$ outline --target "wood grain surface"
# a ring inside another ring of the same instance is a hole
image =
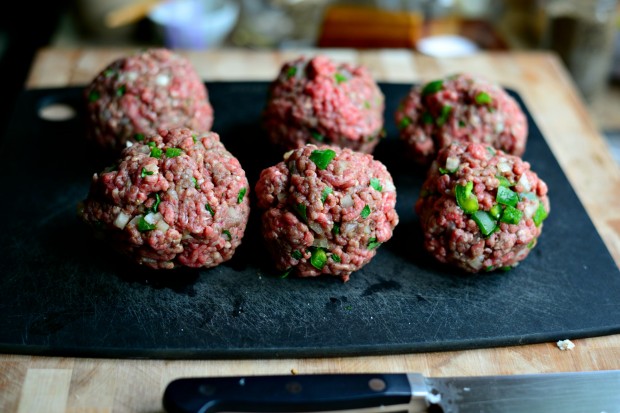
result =
[[[0,355],[0,412],[160,412],[163,390],[170,381],[178,377],[201,376],[350,372],[398,372],[413,371],[432,376],[450,376],[580,371],[620,369],[620,334],[602,337],[576,340],[574,350],[560,351],[555,343],[462,351],[341,358],[251,360],[211,360],[193,361],[89,359]],[[406,50],[323,50],[319,51],[337,60],[365,64],[378,81],[418,82],[457,72],[479,73],[517,91],[524,99],[552,150],[591,217],[617,264],[620,260],[620,172],[610,155],[605,142],[598,133],[570,78],[557,58],[544,52],[493,53],[455,59],[439,59],[418,55]],[[222,50],[203,52],[178,51],[190,59],[204,80],[269,80],[275,77],[282,63],[301,54],[315,55],[319,50],[268,51]],[[38,51],[25,87],[56,87],[87,84],[108,62],[134,50],[130,49],[49,49]]]

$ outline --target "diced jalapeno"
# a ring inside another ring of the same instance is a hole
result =
[[[171,158],[179,156],[183,153],[183,150],[179,148],[166,148],[166,149],[165,153],[167,157]]]
[[[316,131],[312,131],[311,134],[311,135],[315,140],[319,142],[323,142],[325,138],[324,137],[322,134]]]
[[[435,93],[439,91],[443,88],[443,80],[436,80],[428,83],[423,87],[422,92],[422,96],[427,96],[427,95]]]
[[[366,219],[371,213],[371,209],[369,205],[365,205],[360,214],[360,216],[364,219]]]
[[[237,203],[240,204],[243,200],[246,194],[247,190],[248,189],[244,187],[242,188],[241,188],[238,194],[237,199]]]
[[[489,212],[495,219],[499,219],[502,213],[503,212],[501,206],[498,204],[494,204],[496,205],[493,205]]]
[[[157,147],[153,145],[151,148],[150,156],[156,158],[160,159],[162,157],[162,153],[163,153],[162,149],[158,148]]]
[[[195,189],[200,190],[201,190],[201,186],[197,179],[193,177],[192,181],[194,184]]]
[[[322,270],[325,265],[327,261],[327,256],[325,252],[322,248],[316,248],[312,250],[310,261],[311,265],[315,267],[316,269],[321,270]]]
[[[303,258],[303,254],[298,250],[294,250],[291,254],[292,258],[299,260]]]
[[[399,130],[400,129],[404,129],[412,123],[411,119],[408,117],[406,116],[402,118],[398,125]]]
[[[500,184],[498,184],[502,187],[510,187],[511,185],[508,179],[501,175],[497,175],[496,178],[499,180]]]
[[[293,66],[292,66],[288,68],[286,72],[287,79],[289,79],[295,76],[297,72],[297,67]]]
[[[472,193],[473,189],[473,182],[469,181],[465,186],[461,185],[457,185],[455,189],[457,203],[462,210],[467,213],[473,213],[477,211],[479,207],[478,201],[476,196]]]
[[[506,186],[500,186],[497,190],[496,201],[501,204],[510,206],[515,207],[519,201],[519,198],[517,194]]]
[[[143,216],[138,220],[137,224],[137,228],[139,232],[144,232],[156,229],[156,225],[151,223],[147,222]]]
[[[439,117],[437,118],[436,123],[439,126],[443,126],[447,121],[450,114],[452,110],[452,106],[446,105],[442,107],[441,112]]]
[[[91,103],[96,101],[99,100],[100,96],[100,94],[97,90],[93,90],[89,93],[88,98],[89,102],[91,102]]]
[[[155,196],[155,201],[152,206],[152,211],[157,214],[159,205],[161,203],[161,199],[159,195],[159,194],[156,193]]]
[[[324,150],[315,150],[311,153],[310,158],[316,165],[320,170],[326,169],[329,164],[336,156],[336,152],[330,149]]]
[[[382,188],[381,181],[377,178],[371,178],[370,181],[370,186],[374,189],[380,192],[382,191],[383,187]]]
[[[377,248],[377,247],[382,244],[376,240],[378,239],[375,237],[373,237],[369,239],[367,245],[367,249],[370,250]]]
[[[548,212],[546,211],[542,202],[539,202],[538,208],[537,209],[533,217],[533,221],[537,227],[541,225],[541,224],[548,216]]]
[[[500,221],[506,223],[515,225],[519,223],[524,213],[513,206],[507,205],[504,210],[500,218]]]
[[[481,233],[486,237],[493,233],[497,227],[496,221],[493,218],[488,212],[484,211],[475,211],[471,216],[474,221],[475,221],[479,228]]]
[[[432,115],[430,113],[426,112],[425,111],[422,115],[422,122],[426,125],[430,125],[434,123],[434,119]]]
[[[206,206],[205,207],[208,212],[213,216],[215,215],[213,214],[215,214],[213,209],[208,203],[204,205]]]
[[[487,105],[492,103],[492,99],[490,95],[488,93],[484,92],[480,92],[475,96],[475,100],[477,104],[485,104]]]
[[[307,207],[305,204],[301,203],[299,203],[298,205],[297,203],[296,209],[298,213],[305,223],[306,220],[307,222]]]
[[[331,187],[325,187],[322,192],[321,196],[321,200],[323,204],[324,204],[329,194],[331,194],[333,191]]]

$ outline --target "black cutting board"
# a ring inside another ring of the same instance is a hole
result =
[[[508,272],[467,275],[443,267],[430,260],[421,247],[421,234],[413,208],[424,174],[406,160],[391,117],[410,84],[380,84],[387,98],[386,119],[387,138],[379,144],[374,156],[386,164],[395,180],[400,221],[391,240],[380,247],[374,260],[344,283],[332,278],[305,279],[279,278],[270,265],[258,231],[260,216],[253,208],[244,241],[231,261],[213,269],[194,271],[152,272],[127,262],[95,239],[76,217],[76,204],[87,195],[91,175],[111,162],[85,143],[79,88],[70,88],[23,91],[18,101],[2,146],[3,174],[3,200],[0,204],[0,352],[7,353],[133,358],[253,358],[344,356],[465,349],[512,345],[620,333],[620,273],[529,113],[530,136],[525,158],[548,184],[552,209],[536,248],[520,266]],[[253,187],[260,171],[281,159],[281,154],[269,146],[258,122],[267,92],[267,83],[261,82],[207,83],[215,113],[215,128],[229,150],[239,158]],[[79,114],[70,122],[52,122],[39,119],[37,110],[54,101],[74,106]],[[518,93],[511,92],[525,109]]]

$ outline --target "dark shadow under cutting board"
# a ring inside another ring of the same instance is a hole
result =
[[[422,249],[421,234],[413,208],[424,174],[406,161],[391,115],[411,85],[380,84],[387,98],[386,119],[387,138],[379,144],[374,156],[386,164],[396,182],[399,223],[391,240],[380,247],[374,260],[344,283],[336,279],[280,279],[271,268],[258,231],[260,216],[253,208],[244,241],[231,261],[213,269],[194,271],[152,272],[126,262],[94,238],[76,217],[76,204],[86,196],[92,174],[111,162],[98,155],[84,140],[79,88],[28,90],[21,94],[2,146],[4,187],[0,213],[0,353],[130,358],[253,358],[347,356],[453,350],[524,344],[620,333],[620,272],[519,96],[512,92],[528,115],[530,135],[525,158],[550,187],[551,212],[537,246],[523,263],[511,271],[468,276],[433,263]],[[207,83],[215,113],[215,130],[246,170],[252,189],[260,171],[282,159],[268,144],[258,122],[268,86],[263,82]],[[37,110],[51,102],[62,102],[78,108],[78,117],[68,122],[48,122],[37,117]]]

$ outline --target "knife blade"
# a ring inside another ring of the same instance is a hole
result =
[[[365,374],[325,374],[210,377],[198,378],[182,378],[174,380],[167,385],[163,398],[164,409],[169,413],[262,412],[272,412],[405,413],[439,412],[450,413],[476,413],[491,412],[514,413],[520,412],[533,413],[620,413],[620,369],[607,371],[518,375],[461,377],[428,377],[415,373]]]

